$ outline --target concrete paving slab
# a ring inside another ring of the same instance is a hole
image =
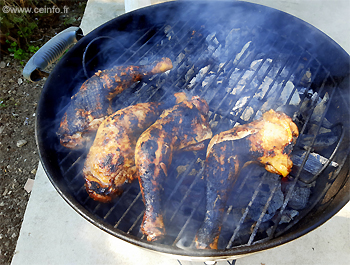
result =
[[[278,247],[237,260],[236,265],[260,265],[264,264],[269,265],[293,265],[297,264],[310,265],[329,265],[333,264],[342,265],[346,265],[350,264],[350,203],[348,203],[340,212],[324,224],[306,235],[291,242]]]
[[[40,163],[30,199],[28,204],[12,264],[144,264],[180,264],[175,260],[134,246],[116,238],[99,229],[88,222],[71,208],[59,195],[49,181]],[[338,214],[319,228],[292,242],[273,249],[237,260],[236,265],[254,264],[258,265],[303,264],[349,264],[350,242],[350,203],[348,203]],[[350,54],[350,39],[347,35],[350,31],[350,20],[348,16],[350,9],[350,0],[278,0],[255,0],[250,1],[279,9],[301,18],[319,28],[340,44]],[[81,26],[85,34],[105,22],[123,13],[126,7],[123,0],[89,0],[82,21]],[[152,4],[163,1],[151,0]],[[184,262],[183,264],[200,264],[196,263]]]
[[[40,163],[38,168],[32,193],[28,204],[16,249],[12,262],[13,265],[62,264],[130,264],[161,265],[165,264],[174,265],[178,265],[177,260],[171,260],[167,257],[160,255],[125,242],[101,230],[87,221],[73,210],[60,196],[51,184],[44,171]]]
[[[350,35],[349,37],[350,29],[350,0],[246,0],[250,2],[263,5],[277,9],[295,16],[309,23],[322,31],[335,41],[345,50],[350,54]]]
[[[84,35],[87,35],[91,31],[99,26],[112,19],[120,15],[125,13],[125,9],[124,0],[89,0],[87,3],[81,23],[80,27],[83,31]]]

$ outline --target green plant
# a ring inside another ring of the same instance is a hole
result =
[[[6,106],[3,99],[0,98],[0,107],[6,107]]]
[[[64,23],[62,23],[66,26],[68,26],[74,23],[75,21],[76,23],[76,19],[73,17],[67,17],[64,19]]]
[[[15,42],[11,42],[7,40],[5,41],[10,44],[10,47],[8,49],[9,52],[13,54],[14,58],[21,61],[29,58],[29,54],[30,53],[34,53],[39,50],[39,48],[38,46],[28,45],[26,50],[30,52],[29,53],[27,52],[24,50],[18,47],[17,43]],[[21,64],[23,64],[22,61]]]
[[[19,34],[17,35],[26,39],[33,34],[34,29],[37,28],[37,24],[34,22],[29,22],[24,26],[19,26],[19,30],[16,32]]]
[[[15,59],[22,60],[26,59],[28,57],[28,53],[26,53],[23,49],[19,48],[17,43],[15,42],[11,42],[7,40],[5,41],[10,44],[10,47],[8,49],[9,52],[13,53]]]
[[[38,51],[39,49],[39,47],[37,46],[29,45],[28,47],[28,51],[32,53],[34,53]]]
[[[37,32],[39,20],[45,16],[50,16],[50,13],[39,13],[31,12],[32,8],[37,8],[43,5],[46,6],[46,4],[55,5],[55,3],[50,0],[39,1],[37,0],[0,0],[0,8],[6,7],[5,10],[20,10],[22,11],[11,12],[13,11],[5,12],[0,12],[0,23],[1,29],[0,33],[1,37],[5,39],[7,43],[2,43],[1,47],[1,52],[13,54],[14,58],[21,61],[22,65],[24,60],[28,60],[30,53],[36,52],[39,48],[31,44],[31,38]]]

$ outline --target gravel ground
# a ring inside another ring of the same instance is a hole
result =
[[[1,57],[0,64],[0,74],[1,78],[0,89],[0,204],[0,264],[10,264],[13,256],[27,204],[30,194],[30,190],[26,191],[25,187],[27,182],[29,183],[35,179],[36,172],[39,160],[35,139],[35,119],[36,109],[45,80],[34,83],[29,82],[22,77],[22,73],[23,67],[18,60],[14,60],[12,55],[6,55]],[[41,46],[57,33],[66,28],[72,25],[79,26],[84,10],[76,1],[71,3],[68,15],[70,16],[69,24],[64,23],[68,21],[67,16],[61,16],[53,21],[46,24],[46,28],[42,27],[40,28],[37,36],[41,36],[41,40],[35,45]]]

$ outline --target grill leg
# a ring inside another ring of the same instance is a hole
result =
[[[201,263],[203,262],[189,262],[189,264],[194,265],[198,265],[202,264],[207,265],[225,265],[223,264],[235,265],[236,261],[237,260],[228,261],[227,259],[226,263],[223,261],[218,263],[217,261],[208,261]],[[179,265],[185,265],[187,264],[185,260],[185,263],[182,263],[179,259],[178,261]]]

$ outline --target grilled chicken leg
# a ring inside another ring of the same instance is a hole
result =
[[[263,165],[267,171],[281,175],[286,178],[292,168],[293,164],[289,156],[292,150],[292,146],[299,134],[297,126],[293,122],[287,115],[271,110],[263,114],[262,118],[245,125],[238,126],[214,136],[211,140],[208,146],[204,172],[207,183],[206,200],[206,213],[204,221],[196,236],[195,241],[196,247],[200,249],[217,249],[218,241],[220,234],[227,199],[237,179],[240,169],[248,163],[257,162]]]
[[[122,187],[125,182],[132,182],[135,178],[135,148],[136,142],[142,132],[157,120],[164,109],[169,108],[187,99],[186,93],[176,93],[164,102],[157,103],[153,102],[149,103],[142,103],[124,108],[107,117],[101,124],[97,131],[95,139],[90,149],[85,162],[83,172],[86,183],[86,189],[92,199],[102,202],[108,202],[118,195],[122,192]]]
[[[102,71],[99,70],[96,74],[84,82],[77,93],[71,97],[71,101],[61,121],[57,134],[62,145],[68,148],[77,149],[84,147],[87,142],[90,142],[102,121],[105,116],[112,114],[112,101],[115,96],[130,86],[144,77],[167,71],[172,68],[172,64],[169,58],[163,58],[163,59],[150,65],[134,66],[118,66]]]
[[[142,232],[147,236],[147,240],[152,241],[157,240],[165,234],[165,230],[161,207],[161,194],[163,183],[167,177],[167,172],[172,160],[173,153],[181,149],[192,150],[199,150],[205,148],[203,141],[212,137],[212,133],[208,122],[208,118],[207,114],[209,109],[207,103],[203,100],[197,97],[193,97],[191,101],[185,101],[163,112],[159,119],[142,134],[137,142],[135,152],[135,162],[141,190],[146,209],[144,215],[141,227]]]

